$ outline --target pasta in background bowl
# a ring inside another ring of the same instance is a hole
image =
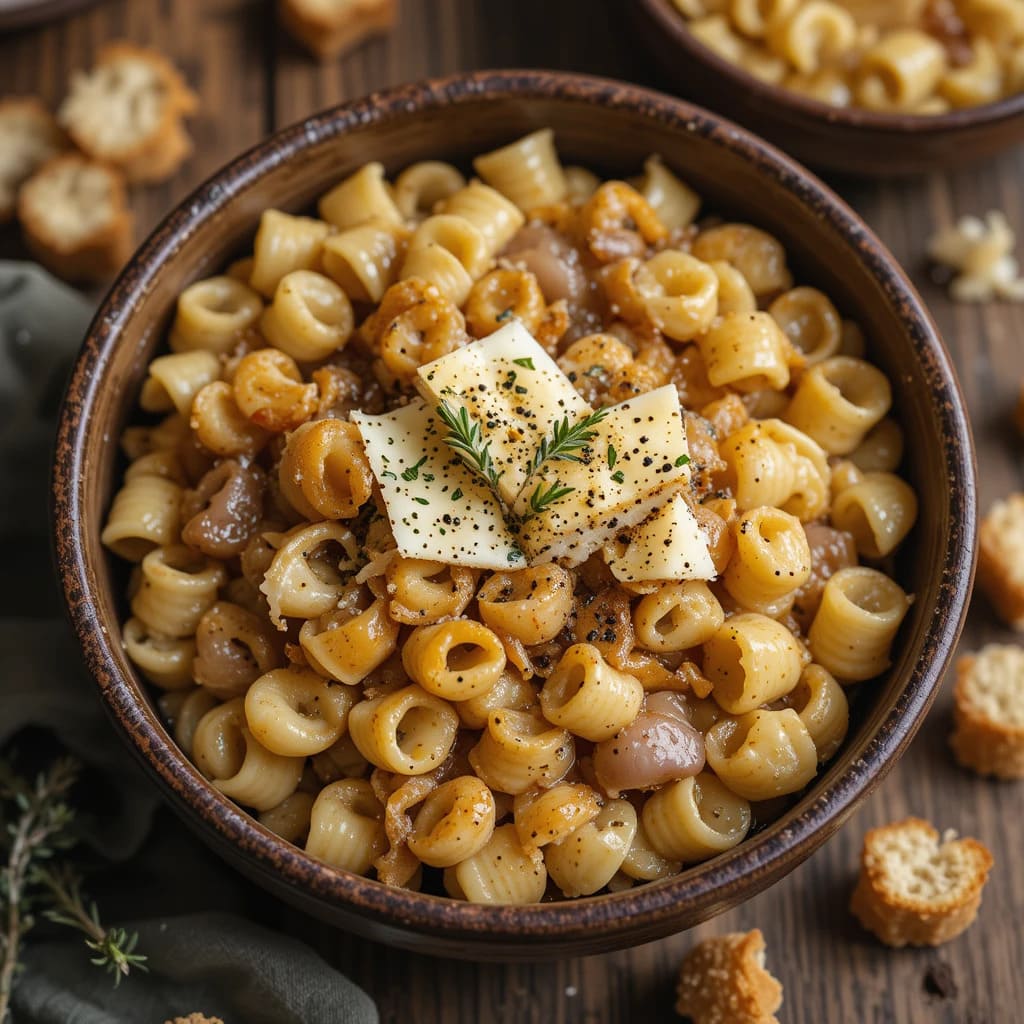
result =
[[[945,352],[907,282],[855,216],[796,166],[696,109],[640,89],[574,76],[498,72],[412,87],[320,115],[243,156],[168,218],[114,288],[87,341],[64,407],[55,487],[59,557],[73,618],[110,710],[186,819],[245,873],[308,911],[390,942],[455,955],[504,957],[613,948],[683,928],[756,891],[822,843],[905,745],[928,705],[959,627],[972,569],[974,514],[969,435]],[[519,403],[558,408],[526,448],[493,431],[505,414],[474,404],[466,373],[488,382],[494,369]],[[643,745],[642,718],[675,739],[680,762],[654,770],[623,762],[617,744]],[[653,435],[628,433],[644,402],[687,425],[670,454]],[[439,494],[470,502],[465,520],[491,525],[442,557],[459,522],[429,516]],[[674,550],[694,552],[688,573],[655,569],[659,522]],[[129,471],[104,441],[129,422],[135,394],[154,418],[125,432]],[[879,676],[904,615],[890,670],[862,689],[845,742],[845,682]],[[593,478],[624,517],[619,524],[579,502]],[[164,727],[143,677],[161,687],[189,762]],[[679,549],[695,509],[718,543]],[[897,475],[899,430],[920,456]],[[130,580],[100,550],[106,545],[138,566]],[[697,200],[723,220],[695,220]],[[547,894],[584,897],[522,906]],[[881,506],[894,530],[871,520]],[[575,533],[557,524],[594,520]]]
[[[876,176],[915,174],[982,159],[1024,137],[1024,5],[1018,0],[894,0],[883,4],[867,0],[729,0],[641,0],[633,6],[638,30],[664,72],[685,95],[711,103],[723,113],[752,126],[810,165],[843,173]]]

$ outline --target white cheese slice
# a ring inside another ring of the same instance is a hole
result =
[[[607,548],[606,561],[615,578],[624,582],[711,580],[717,575],[708,547],[708,538],[682,495],[676,493],[669,501],[628,532],[625,546],[614,542]]]
[[[575,565],[603,546],[614,534],[635,526],[663,503],[689,475],[685,431],[677,390],[670,384],[610,408],[605,418],[594,427],[595,436],[580,453],[581,462],[546,461],[523,490],[513,509],[522,522],[518,540],[531,563],[563,559]],[[572,491],[532,516],[532,500],[552,487],[571,487]]]
[[[487,569],[522,568],[527,563],[503,517],[502,507],[485,484],[470,472],[444,441],[447,432],[426,403],[417,400],[392,412],[375,416],[353,411],[352,418],[360,431],[371,467],[381,489],[399,552],[405,556]]]
[[[534,451],[555,422],[567,416],[572,424],[593,411],[562,371],[518,320],[513,320],[493,334],[420,367],[416,387],[433,408],[446,401],[456,412],[462,406],[480,426],[485,440],[490,442],[490,455],[500,475],[497,489],[508,506],[512,506],[528,475]]]

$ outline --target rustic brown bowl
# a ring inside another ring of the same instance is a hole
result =
[[[426,952],[473,958],[512,959],[599,952],[647,941],[687,927],[737,904],[783,876],[829,838],[904,751],[934,696],[959,632],[972,579],[975,547],[975,482],[971,435],[949,358],[918,296],[891,256],[854,213],[814,177],[758,139],[690,105],[641,88],[576,75],[513,71],[470,74],[390,90],[325,112],[277,134],[236,160],[186,199],[143,244],[100,308],[76,365],[61,415],[54,481],[56,547],[70,617],[113,723],[186,823],[238,869],[277,896],[330,922],[378,940]],[[901,581],[918,596],[897,644],[892,671],[868,687],[842,751],[790,811],[734,850],[677,877],[619,894],[534,906],[485,907],[391,888],[318,863],[271,833],[215,790],[173,743],[119,642],[124,574],[100,546],[99,535],[121,465],[115,442],[132,413],[147,362],[160,345],[178,293],[191,282],[216,271],[251,239],[260,210],[271,205],[300,211],[331,184],[366,160],[381,160],[392,171],[426,156],[461,161],[545,124],[554,127],[563,156],[615,175],[633,172],[649,152],[659,152],[719,209],[761,225],[785,241],[800,279],[820,285],[863,324],[874,357],[890,376],[912,459],[907,470],[921,498],[920,519],[898,571]]]
[[[765,82],[716,54],[690,34],[685,20],[669,0],[635,0],[630,6],[638,34],[668,82],[681,94],[743,124],[815,168],[853,175],[875,177],[908,176],[980,161],[1024,139],[1024,93],[992,103],[932,116],[915,116],[881,113],[855,108],[838,108]]]

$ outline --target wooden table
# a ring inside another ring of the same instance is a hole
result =
[[[449,963],[403,954],[350,938],[261,899],[262,913],[308,941],[370,991],[380,1006],[382,1021],[409,1024],[486,1021],[549,1024],[671,1020],[675,968],[695,939],[724,931],[759,926],[767,936],[770,967],[786,986],[782,1018],[792,1023],[1007,1024],[1024,1018],[1024,785],[986,783],[954,767],[947,749],[951,699],[947,685],[910,751],[872,799],[823,850],[771,891],[691,933],[605,957],[513,966]],[[60,100],[69,71],[89,64],[99,44],[119,36],[159,47],[181,66],[201,98],[201,113],[192,126],[197,152],[171,182],[133,195],[140,236],[192,187],[263,135],[321,108],[394,83],[464,69],[507,66],[560,67],[652,83],[643,55],[634,51],[617,5],[584,0],[519,0],[513,5],[484,0],[401,0],[401,24],[389,39],[370,42],[340,61],[318,67],[278,29],[271,4],[238,0],[110,0],[64,22],[0,38],[0,93],[38,93],[52,105]],[[1024,364],[1024,305],[955,306],[924,272],[924,242],[935,227],[959,215],[1003,208],[1024,242],[1023,146],[982,166],[902,184],[838,183],[839,189],[876,230],[911,274],[936,317],[959,368],[978,442],[982,508],[1022,482],[1019,438],[1009,422]],[[888,951],[863,934],[845,910],[865,829],[910,813],[982,838],[995,852],[996,865],[977,924],[966,936],[937,951]],[[964,645],[1006,637],[980,597],[972,611]],[[951,967],[960,993],[953,999],[926,993],[925,973],[940,960]]]

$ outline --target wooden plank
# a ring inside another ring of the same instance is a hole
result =
[[[38,94],[55,110],[65,94],[71,72],[90,66],[98,49],[107,41],[125,39],[160,50],[182,69],[200,101],[199,114],[188,123],[196,151],[165,184],[132,188],[131,204],[136,216],[136,237],[140,242],[177,201],[231,158],[260,139],[268,129],[269,66],[262,52],[268,14],[266,6],[249,0],[222,0],[200,3],[172,3],[161,0],[108,0],[78,15],[51,25],[0,37],[0,93]],[[10,253],[15,245],[8,230],[3,251]]]
[[[506,1024],[584,1024],[671,1020],[675,966],[694,940],[730,929],[761,927],[768,940],[770,966],[786,986],[782,1020],[818,1024],[997,1024],[1018,1018],[1024,995],[1024,870],[1019,857],[1024,830],[1024,786],[989,784],[955,768],[949,755],[950,695],[948,683],[911,750],[867,804],[826,848],[774,889],[689,934],[608,956],[528,965],[472,965],[407,955],[340,934],[251,892],[253,908],[319,950],[375,996],[384,1024],[450,1024],[475,1020]],[[54,104],[70,68],[86,65],[100,42],[123,35],[159,46],[185,68],[203,100],[203,112],[193,126],[198,152],[168,185],[132,196],[144,229],[195,184],[271,127],[289,123],[325,106],[404,80],[476,67],[555,66],[647,81],[644,63],[616,18],[614,6],[573,0],[519,0],[514,9],[482,0],[403,0],[397,31],[325,66],[317,65],[275,27],[269,4],[227,0],[175,4],[156,0],[112,0],[59,25],[0,38],[0,92],[37,92]],[[958,365],[981,454],[982,507],[1023,483],[1019,439],[1008,422],[1024,367],[1024,305],[955,306],[928,276],[923,257],[926,236],[955,216],[1001,207],[1024,238],[1024,147],[980,167],[905,183],[833,183],[864,216],[907,268],[934,314]],[[845,910],[865,829],[911,812],[980,837],[993,848],[997,862],[978,923],[967,936],[937,951],[887,951],[862,932]],[[964,643],[968,647],[1006,637],[981,597],[974,602]],[[937,960],[950,964],[960,989],[957,998],[943,1001],[923,991],[924,972]]]

